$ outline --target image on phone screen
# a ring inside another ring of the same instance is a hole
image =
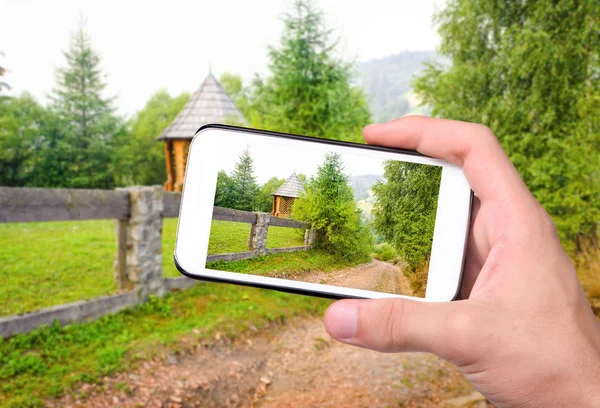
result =
[[[303,147],[291,149],[274,149],[267,137],[232,146],[219,152],[219,165],[206,264],[207,269],[225,271],[401,295],[425,297],[442,171],[439,166]]]

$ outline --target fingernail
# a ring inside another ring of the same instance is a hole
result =
[[[348,340],[352,339],[356,336],[358,316],[358,307],[352,302],[338,302],[331,305],[327,312],[326,318],[327,324],[327,329],[330,335],[335,338],[341,340]]]

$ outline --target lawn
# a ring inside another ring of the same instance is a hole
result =
[[[0,309],[0,315],[18,314],[49,306],[81,300],[114,293],[116,289],[113,276],[113,263],[116,250],[115,226],[113,220],[93,220],[87,221],[0,224]],[[218,221],[214,221],[211,230],[211,253],[247,251],[247,242],[251,224]],[[163,276],[168,277],[180,276],[173,263],[177,219],[165,219],[163,225]],[[271,248],[303,245],[303,237],[294,228],[270,227],[267,244]]]
[[[84,382],[101,382],[103,377],[115,372],[133,369],[142,361],[158,356],[162,358],[165,352],[181,351],[203,339],[210,341],[217,330],[224,337],[234,338],[253,327],[260,328],[270,321],[283,321],[290,316],[322,314],[328,304],[326,300],[271,291],[208,283],[199,285],[185,291],[172,293],[161,299],[154,299],[138,308],[107,316],[88,324],[74,324],[61,329],[57,326],[44,328],[0,342],[0,407],[43,406],[43,399],[58,396]],[[192,342],[182,341],[182,337],[196,339]]]
[[[250,224],[217,220],[213,220],[211,226],[208,253],[213,254],[239,252],[243,252],[248,250],[247,246],[251,228]],[[268,228],[267,241],[267,248],[277,248],[299,246],[304,244],[303,230],[298,229],[272,226]]]
[[[284,272],[287,274],[304,273],[316,270],[325,272],[342,269],[351,266],[355,265],[325,252],[317,250],[312,250],[308,251],[300,251],[289,253],[272,254],[238,261],[217,261],[206,264],[208,268],[218,270],[260,275],[270,275],[271,273]]]
[[[116,289],[113,276],[113,263],[116,250],[116,241],[114,221],[110,220],[0,224],[0,312],[0,316],[27,312],[40,308],[114,293]],[[165,219],[163,230],[163,276],[171,277],[180,275],[174,266],[172,257],[175,241],[176,219]]]

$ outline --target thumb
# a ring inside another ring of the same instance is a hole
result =
[[[325,315],[325,328],[330,335],[341,342],[383,352],[422,351],[434,353],[448,360],[460,359],[462,354],[468,350],[466,341],[474,320],[468,309],[467,301],[436,303],[415,301],[401,298],[394,299],[360,300],[343,300],[336,302],[329,307]]]

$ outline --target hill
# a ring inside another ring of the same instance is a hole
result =
[[[378,175],[368,174],[370,175],[366,175],[354,176],[350,178],[350,184],[353,190],[354,194],[354,199],[357,201],[368,199],[371,195],[371,186],[382,177]]]
[[[391,120],[410,113],[429,114],[429,110],[425,107],[419,107],[419,102],[411,90],[411,81],[413,77],[424,69],[424,63],[428,61],[440,61],[434,51],[405,51],[379,59],[362,62],[358,64],[359,80],[368,97],[373,120],[380,122]]]

